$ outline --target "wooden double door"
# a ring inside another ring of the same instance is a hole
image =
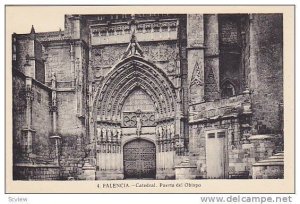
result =
[[[155,178],[156,174],[156,149],[155,144],[149,141],[142,139],[136,139],[125,144],[123,149],[124,171],[124,178],[142,179],[145,178]]]

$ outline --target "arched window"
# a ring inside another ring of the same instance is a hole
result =
[[[221,89],[221,97],[224,98],[232,97],[232,96],[236,95],[235,88],[234,86],[231,82],[227,81],[226,81],[222,84]]]

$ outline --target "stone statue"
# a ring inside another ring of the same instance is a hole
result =
[[[115,127],[112,129],[112,133],[113,137],[117,137],[118,135],[117,136],[117,131]]]
[[[156,136],[158,140],[160,136],[159,128],[157,126],[156,131]]]
[[[118,140],[120,140],[122,135],[122,131],[121,128],[118,128],[117,131],[118,136]]]
[[[142,57],[143,57],[143,52],[140,46],[137,41],[135,33],[136,33],[136,22],[134,18],[131,22],[131,38],[130,42],[123,55],[122,58],[123,59],[129,56],[138,55]]]
[[[164,140],[167,136],[166,131],[166,126],[163,126],[162,129],[162,137]]]
[[[102,128],[102,137],[105,141],[107,138],[106,129],[104,128]]]
[[[170,134],[171,138],[174,138],[175,131],[174,126],[174,124],[172,124],[170,128]]]
[[[171,137],[171,128],[169,124],[167,127],[166,134],[167,132],[167,138],[170,139]]]
[[[53,72],[51,74],[51,80],[56,81],[56,74],[57,73]]]
[[[107,135],[108,141],[111,141],[111,135],[112,137],[111,133],[112,133],[110,128],[108,126],[107,131]]]
[[[163,135],[162,134],[162,127],[160,125],[158,129],[159,133],[159,139],[161,139]]]
[[[97,128],[97,137],[100,138],[101,138],[102,134],[101,128]]]
[[[136,119],[136,130],[138,137],[140,136],[141,132],[141,119],[139,115],[138,115]]]

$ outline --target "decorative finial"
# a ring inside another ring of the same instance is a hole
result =
[[[55,81],[56,79],[56,74],[57,73],[53,72],[51,74],[51,79]]]
[[[30,34],[35,34],[35,29],[33,24],[31,28]]]
[[[62,38],[62,31],[60,27],[59,30],[59,38]]]

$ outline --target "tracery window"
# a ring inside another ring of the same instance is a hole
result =
[[[226,81],[226,82],[222,84],[221,89],[221,97],[224,98],[232,97],[232,96],[236,95],[236,93],[234,85],[228,81]]]
[[[126,100],[123,107],[123,111],[127,111],[134,112],[139,109],[143,111],[154,111],[154,105],[151,99],[145,92],[140,89],[137,89],[130,94]]]

